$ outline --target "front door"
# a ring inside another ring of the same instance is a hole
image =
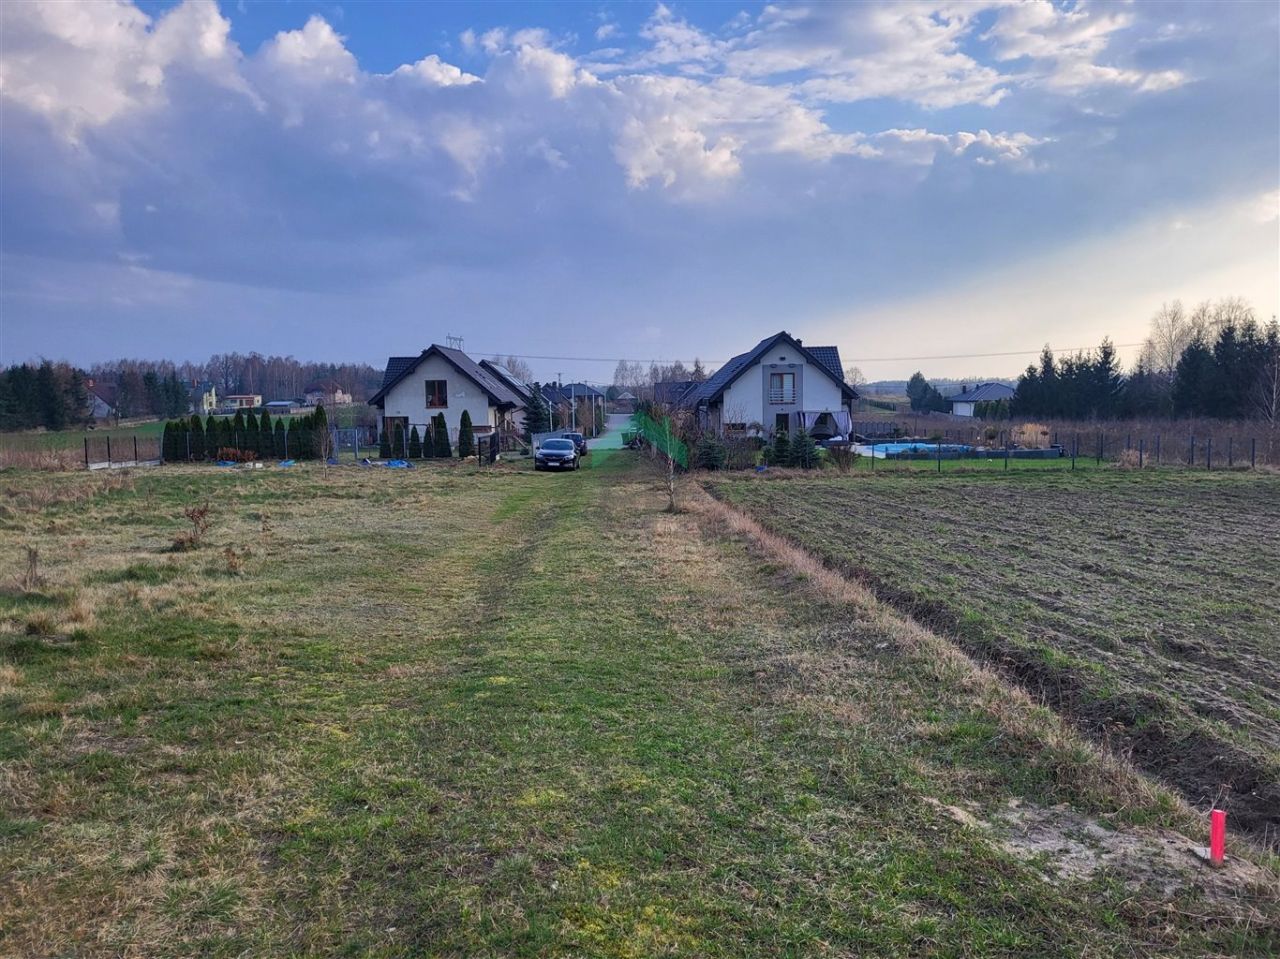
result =
[[[775,416],[775,432],[789,432],[789,427],[790,413],[777,413]]]

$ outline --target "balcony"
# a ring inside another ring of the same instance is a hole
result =
[[[786,387],[782,388],[772,388],[768,389],[768,404],[775,405],[793,404],[797,402],[797,390],[793,387]]]

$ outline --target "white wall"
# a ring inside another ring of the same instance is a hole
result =
[[[770,371],[770,364],[796,364],[803,368],[797,378],[801,391],[793,410],[798,411],[836,411],[847,408],[840,388],[825,371],[805,361],[793,348],[786,344],[779,344],[762,355],[758,363],[748,368],[724,391],[722,422],[760,422],[768,429],[772,428],[772,420],[765,422],[763,396],[764,378]],[[776,372],[787,371],[780,365]]]
[[[974,416],[974,412],[975,404],[971,402],[956,402],[952,404],[952,411],[953,415],[968,417]]]
[[[474,427],[496,426],[496,410],[491,408],[489,397],[480,386],[439,355],[431,355],[388,392],[384,399],[383,416],[406,416],[411,425],[427,424],[435,414],[443,413],[451,435],[456,435],[464,408],[468,410]],[[425,381],[443,379],[447,384],[447,407],[427,409]]]
[[[763,405],[762,371],[759,365],[753,365],[743,372],[723,393],[721,420],[723,424],[734,423],[762,423],[764,418]]]

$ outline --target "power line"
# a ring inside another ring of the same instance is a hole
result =
[[[491,355],[508,356],[528,360],[579,362],[617,362],[661,364],[692,364],[699,361],[705,364],[720,365],[727,361],[697,358],[689,359],[594,357],[517,354],[498,350]],[[1043,347],[1033,349],[995,352],[914,356],[874,357],[859,357],[845,358],[845,362],[853,363],[894,362],[959,359],[991,358],[1040,354]],[[1094,347],[1074,347],[1052,350],[1057,355],[1087,352]],[[1143,343],[1112,344],[1117,349],[1141,347]],[[490,351],[474,351],[483,355]]]

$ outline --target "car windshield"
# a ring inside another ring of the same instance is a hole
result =
[[[556,451],[569,451],[574,449],[574,445],[571,440],[563,439],[553,439],[545,441],[542,445],[543,450]]]

